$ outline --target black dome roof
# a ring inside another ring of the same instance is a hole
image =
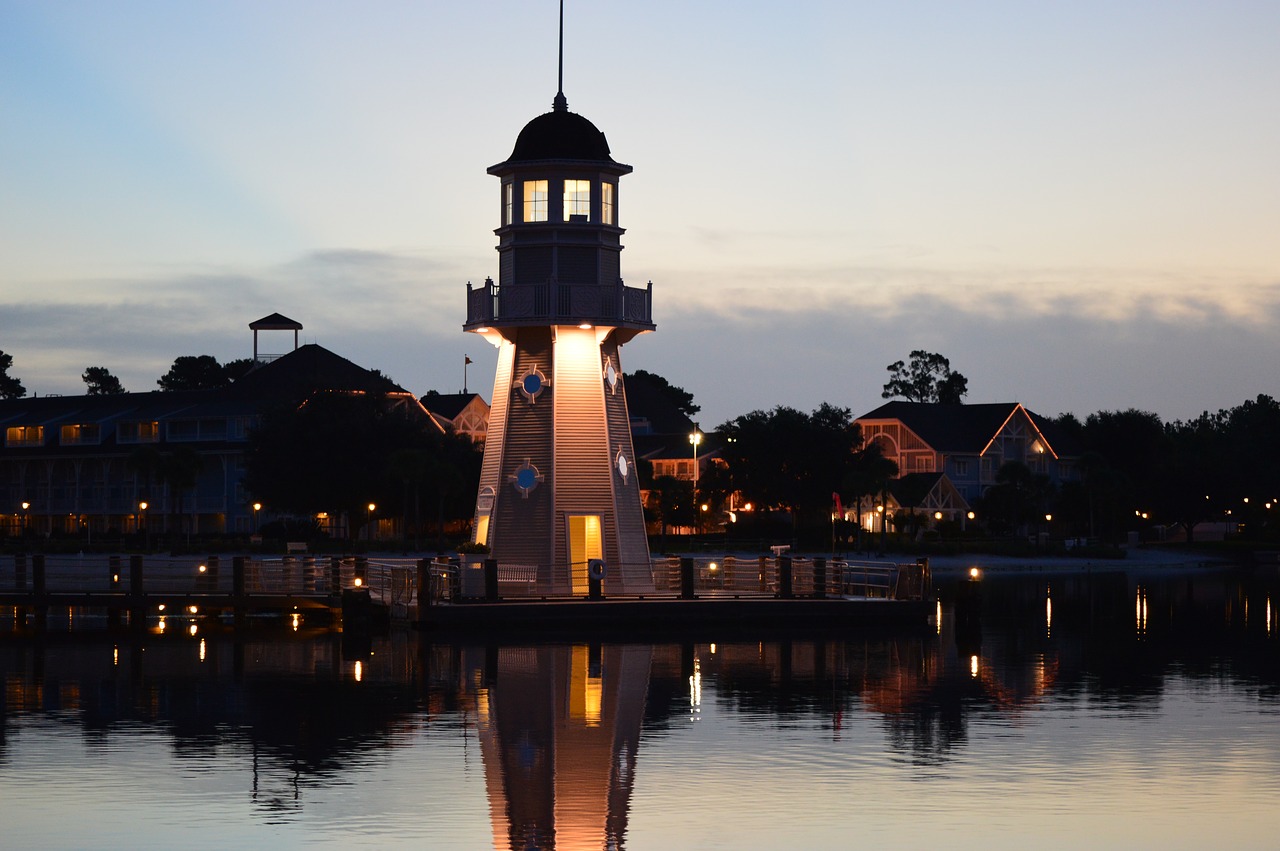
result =
[[[564,110],[558,109],[538,116],[526,124],[519,135],[512,153],[507,162],[515,162],[557,159],[581,160],[614,163],[605,135],[590,121],[580,115]]]

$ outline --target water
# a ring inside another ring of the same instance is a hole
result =
[[[1171,574],[987,577],[976,618],[954,605],[960,584],[943,585],[940,628],[892,635],[803,634],[717,641],[715,635],[676,635],[659,644],[431,642],[405,631],[364,643],[300,625],[265,623],[239,635],[208,623],[170,620],[162,634],[112,634],[79,620],[52,623],[43,638],[0,622],[0,844],[7,848],[316,847],[731,849],[966,848],[1275,848],[1280,827],[1280,625],[1276,579],[1187,571]]]

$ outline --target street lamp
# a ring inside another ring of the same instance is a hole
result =
[[[376,508],[376,504],[371,502],[367,504],[368,514],[367,539],[371,542],[373,539],[372,514]]]
[[[253,516],[253,531],[256,535],[259,529],[258,514],[262,507],[261,502],[256,502],[252,504]]]
[[[694,431],[689,435],[688,440],[692,447],[693,463],[693,505],[695,509],[695,535],[697,532],[700,524],[697,510],[698,496],[698,486],[699,468],[697,458],[698,448],[704,438],[698,428],[697,423],[694,423]]]
[[[139,524],[144,534],[144,549],[149,550],[149,533],[146,527],[145,512],[148,507],[148,502],[144,501],[139,501]]]

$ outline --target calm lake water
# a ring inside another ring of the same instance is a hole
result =
[[[42,637],[0,619],[0,846],[7,848],[337,847],[466,849],[1273,848],[1280,846],[1280,601],[1275,578],[1191,571],[1169,575],[1109,573],[986,577],[976,617],[954,610],[959,583],[942,584],[939,628],[898,634],[671,635],[654,644],[582,641],[537,645],[425,639],[409,631],[362,643],[300,624],[263,623],[239,634],[177,618],[145,635],[112,634],[92,623],[52,621]]]

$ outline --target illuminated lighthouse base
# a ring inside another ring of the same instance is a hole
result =
[[[635,331],[601,326],[545,325],[483,329],[482,334],[498,345],[499,353],[475,518],[475,541],[487,544],[498,564],[536,567],[538,589],[548,593],[587,594],[590,568],[595,560],[603,560],[605,590],[640,592],[653,590],[649,552],[619,356],[619,336],[632,337]]]

